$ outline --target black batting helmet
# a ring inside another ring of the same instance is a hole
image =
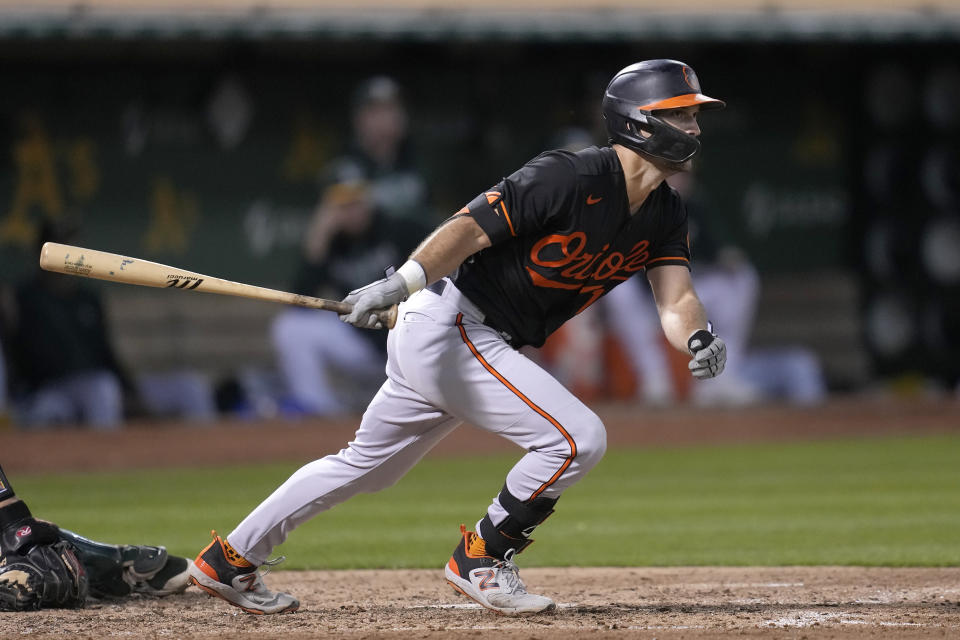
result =
[[[639,62],[620,70],[607,85],[602,104],[602,111],[611,143],[618,143],[637,152],[674,162],[683,162],[693,157],[700,150],[700,143],[696,138],[668,124],[650,113],[656,110],[701,105],[701,110],[722,108],[726,103],[702,94],[698,78],[691,67],[682,62],[668,59],[657,59]]]

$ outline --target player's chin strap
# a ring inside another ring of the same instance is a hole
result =
[[[534,529],[553,513],[557,499],[541,497],[526,501],[521,501],[510,493],[505,484],[498,497],[499,504],[508,512],[508,517],[496,526],[487,514],[478,525],[478,532],[484,541],[487,552],[495,558],[505,558],[509,552],[520,553],[534,541],[528,537]]]

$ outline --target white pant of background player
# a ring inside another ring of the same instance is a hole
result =
[[[372,341],[362,335],[363,330],[343,323],[333,313],[311,309],[291,308],[278,315],[271,326],[271,334],[279,365],[289,392],[303,411],[320,416],[344,413],[356,407],[358,398],[368,402],[382,378],[384,358]],[[336,373],[357,391],[344,398],[342,384],[339,390],[334,383]]]
[[[395,483],[440,440],[464,421],[503,436],[529,451],[508,473],[505,486],[520,501],[536,497],[556,498],[598,462],[606,449],[606,432],[599,418],[544,370],[508,345],[494,329],[482,324],[483,314],[448,283],[441,297],[428,290],[418,292],[400,306],[399,320],[388,341],[387,379],[367,409],[353,442],[339,452],[303,466],[239,524],[227,539],[237,552],[255,564],[261,564],[297,525],[359,493],[377,491]],[[496,526],[508,516],[496,498],[487,511]],[[491,477],[491,492],[499,492],[499,481]]]

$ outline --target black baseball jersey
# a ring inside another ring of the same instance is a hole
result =
[[[591,147],[578,152],[556,151],[545,152],[469,203],[460,213],[472,216],[489,237],[493,245],[463,262],[454,277],[457,287],[486,314],[486,323],[509,335],[511,346],[541,346],[549,335],[568,320],[635,273],[647,268],[665,265],[689,265],[686,211],[677,193],[664,182],[652,192],[635,214],[630,215],[624,175],[615,149]]]

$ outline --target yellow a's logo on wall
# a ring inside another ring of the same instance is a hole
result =
[[[60,219],[68,205],[62,182],[66,182],[66,191],[71,201],[78,203],[89,200],[98,192],[100,184],[100,170],[96,162],[96,145],[90,138],[79,138],[68,141],[53,141],[40,117],[32,113],[26,113],[20,118],[19,135],[12,145],[11,154],[14,164],[15,179],[9,208],[0,220],[0,242],[28,246],[34,242],[37,228],[41,219]],[[65,168],[66,181],[61,180],[60,167]]]

